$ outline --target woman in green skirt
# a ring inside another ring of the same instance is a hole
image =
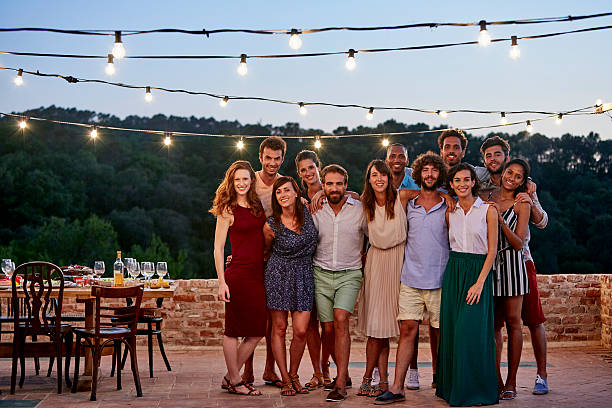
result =
[[[495,207],[491,207],[478,198],[478,180],[473,167],[466,163],[460,163],[449,170],[448,179],[459,201],[454,211],[447,210],[446,220],[449,227],[450,257],[443,277],[440,324],[436,395],[444,399],[452,406],[490,405],[498,403],[498,390],[495,359],[494,326],[492,279],[489,273],[496,256],[498,217]]]

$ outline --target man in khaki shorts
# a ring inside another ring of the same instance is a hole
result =
[[[447,206],[438,189],[446,181],[446,168],[441,156],[432,152],[428,152],[417,157],[412,165],[413,170],[412,175],[420,190],[419,196],[407,203],[408,232],[404,263],[402,268],[399,304],[400,337],[397,350],[394,382],[387,392],[375,399],[375,404],[387,404],[405,400],[404,387],[408,366],[414,351],[414,345],[418,340],[419,321],[423,319],[424,309],[428,309],[431,328],[430,333],[437,337],[439,325],[442,279],[449,255],[448,227],[444,218]],[[433,345],[438,343],[432,341],[432,362],[435,385],[436,379],[436,366],[437,348],[433,350]]]
[[[324,334],[323,339],[337,366],[337,377],[331,385],[331,391],[325,399],[329,402],[342,402],[347,396],[345,388],[350,385],[348,378],[348,365],[350,353],[349,319],[353,311],[362,281],[362,265],[361,256],[367,225],[361,202],[345,195],[348,179],[348,175],[345,169],[338,165],[332,164],[320,171],[326,201],[321,209],[312,215],[318,234],[318,245],[313,260],[314,267],[315,297],[319,320],[323,324]]]

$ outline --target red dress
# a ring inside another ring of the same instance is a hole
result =
[[[234,221],[229,230],[232,256],[232,260],[225,272],[225,279],[230,291],[230,302],[225,303],[225,335],[231,337],[260,337],[265,335],[267,314],[264,284],[264,264],[263,255],[264,247],[263,226],[266,219],[263,210],[260,217],[253,216],[249,209],[237,206],[233,211]]]

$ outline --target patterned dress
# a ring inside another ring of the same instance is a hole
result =
[[[515,250],[506,237],[500,224],[499,228],[498,247],[498,251],[495,263],[495,267],[497,275],[497,279],[493,289],[494,296],[517,296],[529,293],[528,277],[522,250]],[[512,206],[502,213],[502,217],[511,230],[515,231],[518,220],[518,216],[514,211],[514,207]]]
[[[295,311],[311,311],[313,307],[314,295],[314,283],[312,257],[316,249],[318,234],[310,213],[304,207],[304,225],[299,233],[288,228],[283,224],[277,225],[276,221],[270,216],[267,221],[275,235],[271,255],[267,263],[265,275],[265,285],[267,300],[267,307],[274,310]]]

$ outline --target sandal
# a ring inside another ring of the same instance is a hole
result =
[[[363,377],[363,379],[362,383],[359,388],[357,393],[355,394],[358,396],[370,396],[371,392],[372,392],[373,388],[371,384],[372,378],[370,377]]]
[[[299,375],[295,374],[296,375],[290,375],[290,380],[293,387],[293,388],[297,394],[308,394],[309,390],[301,385],[300,381],[299,380]]]
[[[233,383],[229,382],[227,388],[228,392],[232,394],[252,396],[259,396],[263,394],[258,390],[254,388],[254,387],[243,381],[240,381],[240,382],[236,384],[231,384]],[[247,388],[248,392],[241,392],[237,390],[237,388],[243,386]]]
[[[304,387],[308,389],[310,391],[312,391],[321,387],[324,385],[324,377],[322,373],[314,373],[310,381],[305,384]]]
[[[271,379],[264,379],[264,384],[266,385],[273,386],[278,388],[282,388],[283,386],[283,381],[277,378],[276,379],[269,380]]]
[[[332,382],[332,380],[328,373],[327,377],[324,373],[323,378],[323,385],[324,387],[330,385]]]
[[[222,389],[227,390],[228,388],[228,384],[230,384],[230,380],[226,377],[228,376],[224,376],[222,380],[221,387]]]
[[[281,396],[294,396],[297,394],[295,389],[293,387],[292,382],[293,381],[289,380],[286,382],[282,382],[282,387],[280,393]]]
[[[502,400],[512,400],[516,398],[516,391],[510,390],[504,390],[500,395],[499,399]]]
[[[385,393],[388,389],[389,382],[387,381],[380,381],[376,386],[372,387],[372,388],[368,396],[371,397],[377,397]]]

